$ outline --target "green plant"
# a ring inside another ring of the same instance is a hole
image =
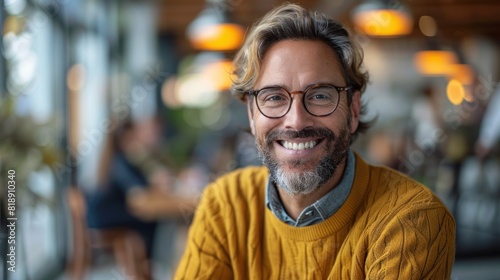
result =
[[[0,195],[0,200],[5,203],[7,194],[7,176],[10,169],[15,172],[15,182],[16,198],[17,204],[21,203],[33,203],[43,199],[27,187],[29,176],[35,171],[39,170],[44,167],[51,167],[60,159],[60,153],[54,136],[57,129],[57,123],[53,120],[42,122],[38,121],[28,114],[20,114],[16,112],[16,99],[8,97],[0,100],[0,173],[2,177],[0,181],[1,190]]]

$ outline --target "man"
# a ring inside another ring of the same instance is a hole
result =
[[[232,91],[247,102],[251,130],[256,139],[256,144],[266,167],[250,167],[227,174],[206,188],[189,233],[186,250],[178,268],[175,279],[449,279],[454,258],[455,226],[453,218],[442,203],[425,187],[396,171],[387,168],[371,166],[349,149],[356,134],[366,129],[369,124],[360,120],[363,110],[360,99],[368,78],[367,74],[361,70],[362,52],[341,25],[321,14],[309,12],[296,5],[286,4],[272,11],[253,27],[234,61],[236,78]]]

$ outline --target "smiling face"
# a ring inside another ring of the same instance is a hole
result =
[[[249,99],[254,103],[248,105],[250,124],[252,132],[256,138],[256,144],[265,164],[269,168],[273,181],[282,189],[292,195],[308,195],[324,185],[335,185],[341,177],[345,163],[346,153],[350,144],[351,135],[356,129],[359,121],[360,95],[358,91],[354,93],[352,101],[348,106],[347,92],[343,91],[340,95],[340,101],[336,110],[330,115],[323,117],[316,117],[310,114],[305,110],[302,100],[302,94],[293,94],[293,101],[289,112],[281,118],[273,119],[263,116],[256,107],[255,98]],[[319,41],[297,40],[286,40],[276,43],[268,49],[263,58],[259,75],[254,90],[272,86],[280,86],[291,92],[303,90],[312,84],[331,84],[342,87],[347,86],[345,81],[340,62],[332,49],[324,43]]]

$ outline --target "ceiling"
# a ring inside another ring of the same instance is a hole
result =
[[[418,28],[418,19],[424,15],[432,16],[437,22],[440,38],[447,40],[454,40],[458,41],[469,36],[485,36],[500,44],[500,0],[403,0],[404,5],[408,6],[414,17],[415,25],[414,30],[410,36],[423,36]],[[205,6],[205,0],[163,0],[159,2],[159,32],[173,35],[180,50],[185,53],[194,51],[185,37],[186,28]],[[250,26],[253,22],[275,6],[284,1],[256,0],[227,0],[226,3],[232,19],[246,27]],[[310,9],[315,9],[329,15],[350,26],[349,12],[361,2],[361,0],[297,0],[293,2]],[[400,3],[395,0],[390,3]]]

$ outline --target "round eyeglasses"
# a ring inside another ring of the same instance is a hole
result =
[[[321,117],[330,115],[335,111],[339,103],[340,97],[340,92],[346,91],[350,90],[351,86],[340,87],[329,84],[316,84],[308,87],[302,91],[296,91],[290,92],[284,88],[277,86],[267,87],[257,90],[249,91],[248,94],[255,96],[257,106],[260,112],[265,116],[269,118],[280,118],[286,115],[289,111],[293,101],[292,94],[303,94],[303,104],[307,112],[314,116]]]

